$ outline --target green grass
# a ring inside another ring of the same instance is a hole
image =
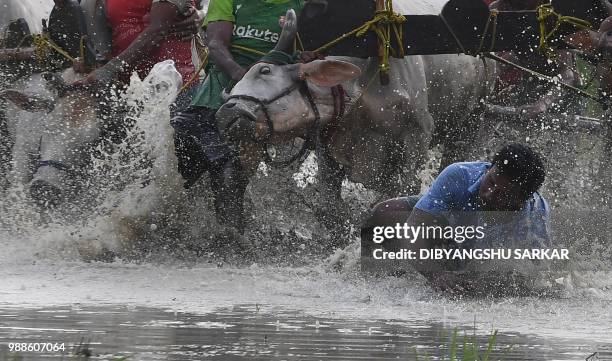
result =
[[[444,331],[441,335],[441,345],[436,359],[447,361],[492,361],[492,354],[497,342],[498,331],[496,330],[491,333],[488,338],[487,344],[481,347],[478,343],[475,333],[471,336],[465,334],[461,338],[456,327],[449,336]],[[415,360],[429,361],[432,358],[426,353],[423,355],[419,355],[415,347]],[[510,352],[511,347],[510,345],[503,354]]]

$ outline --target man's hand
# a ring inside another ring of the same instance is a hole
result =
[[[84,78],[71,84],[74,86],[84,87],[105,85],[114,81],[122,70],[122,61],[116,58],[114,58],[102,67],[98,68],[92,72]]]
[[[170,28],[170,33],[177,36],[181,41],[189,41],[198,33],[200,25],[203,19],[203,11],[198,11],[195,7],[190,7],[188,11],[184,14],[182,19],[173,24]]]

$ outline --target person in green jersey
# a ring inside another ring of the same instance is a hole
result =
[[[209,63],[206,69],[207,75],[197,91],[189,108],[172,118],[172,122],[175,132],[176,153],[179,160],[179,171],[186,180],[185,186],[188,187],[197,181],[204,172],[209,171],[215,200],[215,210],[220,223],[232,226],[242,232],[244,224],[243,207],[243,197],[248,181],[247,177],[240,164],[235,147],[225,142],[220,135],[215,114],[224,102],[222,96],[223,91],[228,92],[243,76],[251,66],[261,58],[261,53],[266,53],[273,49],[280,36],[282,29],[279,20],[290,8],[299,12],[303,6],[303,0],[211,0],[203,25],[206,31],[206,40],[210,55]]]

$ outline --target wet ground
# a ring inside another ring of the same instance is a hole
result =
[[[500,360],[583,360],[596,352],[600,360],[612,360],[612,305],[607,295],[576,292],[555,298],[452,299],[433,291],[418,277],[366,277],[353,270],[335,271],[325,264],[296,267],[255,266],[240,268],[210,264],[183,264],[50,262],[41,260],[33,262],[1,262],[0,275],[0,360],[34,360],[63,357],[61,352],[9,354],[9,343],[47,342],[64,343],[64,359],[81,344],[87,344],[93,359],[117,360],[130,355],[129,360],[271,359],[322,360],[327,359],[366,360],[392,359],[415,360],[415,347],[419,355],[441,356],[441,345],[450,346],[449,334],[457,328],[459,336],[477,334],[478,345],[485,345],[492,330],[498,330],[499,334],[494,351]],[[610,278],[603,273],[592,277]]]
[[[91,359],[169,360],[199,360],[204,359],[227,360],[243,359],[254,360],[274,359],[297,360],[383,360],[392,359],[413,360],[428,355],[435,359],[447,354],[453,328],[443,324],[413,321],[344,319],[311,317],[301,312],[255,304],[224,308],[202,315],[150,308],[117,306],[96,307],[74,306],[37,309],[0,308],[0,358],[4,360],[68,359],[69,355],[91,353]],[[500,333],[493,351],[494,359],[515,360],[584,360],[592,354],[592,360],[612,360],[612,343],[602,343],[541,337],[517,333]],[[10,342],[64,344],[65,352],[8,352]],[[460,342],[466,334],[471,336],[474,331],[468,328],[457,328]],[[480,334],[476,338],[484,353],[488,336]]]

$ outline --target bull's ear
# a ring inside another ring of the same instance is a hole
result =
[[[337,85],[345,81],[351,80],[357,77],[361,74],[360,68],[350,63],[336,60],[317,60],[303,64],[299,64],[298,75],[301,80],[307,80],[319,86],[329,87]]]

